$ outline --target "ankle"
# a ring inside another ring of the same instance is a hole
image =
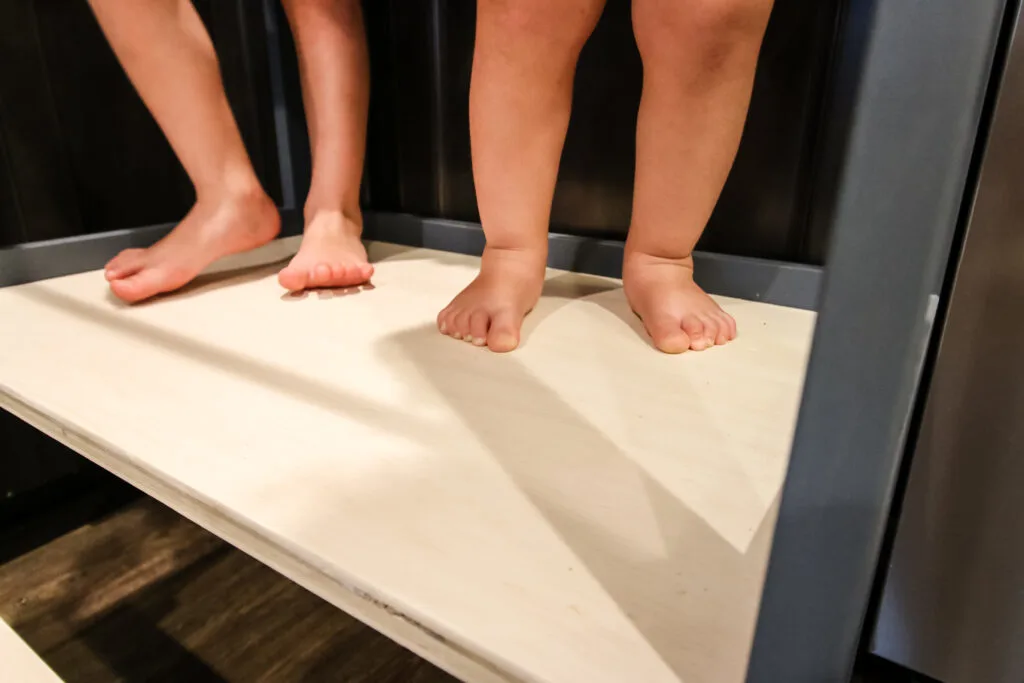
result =
[[[633,265],[647,265],[661,263],[688,266],[692,268],[693,263],[692,248],[687,248],[688,245],[681,246],[677,245],[665,245],[645,243],[640,240],[627,238],[624,249],[623,262],[625,267]]]
[[[252,174],[239,173],[241,174],[229,174],[214,186],[196,188],[196,200],[199,205],[218,206],[225,204],[246,205],[269,205],[273,206],[273,202],[264,190],[258,179]]]
[[[536,276],[542,280],[547,266],[547,245],[546,240],[542,245],[520,246],[513,247],[486,245],[482,255],[481,266],[481,271],[503,271],[514,270],[525,275]]]
[[[303,212],[305,224],[308,226],[320,217],[330,216],[335,220],[339,219],[348,224],[356,227],[361,231],[363,224],[363,218],[361,210],[358,204],[333,203],[307,200]]]

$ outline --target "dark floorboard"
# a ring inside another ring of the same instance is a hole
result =
[[[0,614],[67,683],[150,682],[296,682],[452,683],[452,678],[303,589],[152,500],[142,499],[100,521],[87,525],[0,566]]]

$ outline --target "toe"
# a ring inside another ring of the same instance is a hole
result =
[[[466,309],[462,309],[455,314],[452,321],[454,332],[452,336],[458,339],[469,342],[471,338],[469,326],[471,311]]]
[[[522,320],[521,316],[517,316],[514,311],[506,309],[497,313],[491,321],[487,336],[487,346],[492,351],[500,353],[510,352],[518,347],[520,339],[520,328]]]
[[[361,282],[365,282],[369,280],[372,276],[374,272],[374,269],[372,265],[368,263],[364,263],[359,265],[359,271]]]
[[[681,328],[678,320],[670,316],[658,316],[645,323],[648,331],[656,348],[665,353],[674,354],[682,353],[691,347],[691,337]]]
[[[331,272],[330,279],[333,286],[343,287],[352,284],[356,284],[352,280],[350,268],[344,264],[336,264],[329,267]]]
[[[487,335],[489,326],[490,316],[486,311],[481,309],[472,313],[469,319],[469,329],[470,341],[477,346],[484,346],[487,342]]]
[[[436,321],[439,332],[443,334],[448,334],[450,331],[450,321],[449,321],[451,306],[448,306],[439,313]]]
[[[108,281],[124,278],[134,274],[141,270],[144,264],[144,250],[140,249],[130,249],[123,251],[106,264],[105,269],[105,276]]]
[[[330,286],[332,274],[330,266],[324,263],[319,263],[311,271],[310,285],[314,287],[323,287]]]
[[[704,350],[707,346],[703,323],[698,317],[692,315],[684,317],[682,324],[682,328],[690,340],[690,348],[696,351]]]
[[[701,318],[704,329],[705,348],[709,348],[715,346],[720,334],[720,324],[716,317],[712,315],[708,315]]]
[[[736,338],[738,333],[736,321],[732,316],[723,311],[722,314],[724,322],[728,331],[728,338],[730,341]]]
[[[716,317],[716,321],[718,326],[718,332],[715,341],[717,346],[728,343],[732,338],[731,329],[729,324],[729,320],[727,315],[723,313],[719,313]]]
[[[309,278],[309,271],[291,266],[289,266],[280,271],[278,278],[279,283],[282,287],[291,292],[295,292],[305,290],[308,284]]]
[[[129,277],[112,281],[110,286],[115,295],[127,303],[135,303],[175,288],[183,284],[178,282],[179,278],[173,278],[163,271],[156,269],[145,269]]]

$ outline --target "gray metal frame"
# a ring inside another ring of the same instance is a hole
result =
[[[748,671],[749,683],[816,683],[848,680],[861,632],[909,419],[913,408],[941,282],[961,204],[1007,0],[849,0],[828,136],[833,153],[821,183],[833,242],[823,283],[820,269],[758,260],[700,254],[697,272],[713,292],[807,308],[821,308]],[[157,227],[35,244],[0,252],[0,287],[97,268],[121,247],[151,243],[170,226]],[[368,238],[476,254],[484,246],[478,225],[391,214],[367,215]],[[618,274],[622,243],[552,235],[552,266],[607,275]],[[296,119],[283,108],[278,114],[279,148],[288,209],[294,209],[298,198],[293,157]],[[297,212],[286,213],[286,232],[298,231]],[[278,70],[272,81],[280,96],[284,76]]]
[[[1004,0],[931,0],[855,0],[849,4],[844,49],[838,71],[835,120],[845,128],[836,137],[836,193],[831,214],[832,240],[815,337],[748,670],[748,683],[813,683],[849,680],[858,646],[902,452],[956,223],[967,192],[966,184],[1006,7]]]
[[[27,244],[0,251],[0,288],[101,268],[107,260],[124,248],[148,246],[167,233],[174,224],[169,224]],[[823,271],[818,267],[709,253],[696,253],[695,257],[700,284],[713,293],[805,309],[814,309]],[[479,256],[485,244],[480,224],[425,218],[404,214],[367,212],[365,218],[367,239]],[[611,277],[620,277],[624,243],[553,233],[550,237],[549,265],[554,268]],[[301,214],[295,210],[282,211],[282,235],[295,235],[301,232]]]

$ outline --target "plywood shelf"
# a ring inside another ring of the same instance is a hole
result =
[[[4,621],[0,619],[0,670],[3,680],[20,683],[61,683],[61,680],[49,667]]]
[[[373,290],[282,297],[273,273],[297,243],[284,239],[259,252],[228,262],[184,293],[130,309],[112,302],[101,273],[86,273],[0,291],[0,404],[240,548],[465,680],[559,683],[731,683],[744,675],[814,321],[812,313],[745,301],[721,300],[740,325],[740,337],[728,347],[671,357],[652,351],[614,280],[551,271],[542,303],[528,319],[525,345],[512,355],[497,355],[438,335],[435,314],[475,274],[476,258],[379,244],[370,249],[377,266]]]

